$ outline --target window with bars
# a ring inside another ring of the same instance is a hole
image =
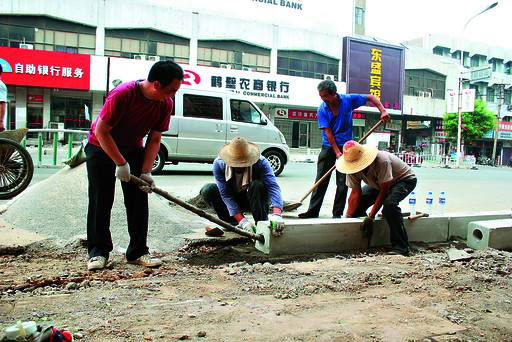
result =
[[[324,79],[324,75],[330,75],[334,76],[334,80],[338,82],[338,76],[339,62],[338,60],[310,52],[298,51],[278,51],[277,72],[279,74],[318,79]]]
[[[217,67],[230,68],[240,70],[266,72],[270,72],[270,53],[266,55],[256,53],[246,52],[238,50],[231,50],[207,47],[198,47],[198,64],[201,65]]]
[[[41,50],[63,52],[70,53],[95,54],[95,35],[75,32],[70,32],[40,28],[12,25],[0,24],[0,46],[5,46],[17,48],[23,43],[28,44],[32,44],[35,50]]]
[[[178,63],[186,64],[189,60],[189,46],[175,43],[139,39],[115,37],[111,36],[106,36],[105,41],[105,55],[110,56],[114,56],[130,58],[141,58],[141,56],[158,56],[162,60],[172,60]]]
[[[446,76],[427,70],[405,70],[405,95],[429,97],[440,99],[445,99],[445,90]]]

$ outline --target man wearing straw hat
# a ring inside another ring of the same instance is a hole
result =
[[[322,132],[323,137],[322,144],[322,148],[318,157],[317,168],[316,182],[330,170],[334,166],[336,161],[341,155],[340,149],[345,142],[352,139],[352,110],[364,105],[371,104],[375,106],[381,113],[380,119],[384,121],[389,121],[389,115],[378,98],[373,95],[347,94],[338,94],[336,85],[333,81],[325,80],[318,84],[318,88],[319,95],[323,102],[318,109],[318,125]],[[324,197],[328,187],[330,177],[319,184],[317,188],[312,192],[308,210],[298,215],[299,218],[315,218],[319,216],[320,211]],[[345,175],[336,171],[336,191],[332,214],[334,218],[339,218],[343,215],[348,189],[345,183]]]
[[[347,217],[365,217],[362,228],[370,237],[375,216],[382,206],[382,213],[390,228],[391,252],[409,256],[409,244],[399,203],[413,191],[417,183],[416,177],[409,166],[391,153],[379,150],[373,146],[361,145],[354,141],[347,141],[343,147],[343,156],[337,160],[336,165],[337,170],[347,175],[346,185],[352,189],[348,202]],[[361,180],[368,184],[361,188]],[[368,215],[366,210],[373,205]]]
[[[248,142],[244,137],[236,137],[220,149],[219,156],[214,160],[213,169],[215,183],[206,184],[200,191],[201,196],[209,205],[213,207],[219,219],[237,226],[242,229],[251,232],[256,232],[255,224],[245,217],[243,211],[251,211],[255,222],[270,220],[274,229],[273,234],[279,235],[284,228],[284,222],[281,216],[283,205],[281,191],[274,174],[269,163],[260,153],[259,147],[255,144]],[[268,214],[272,206],[272,215]]]

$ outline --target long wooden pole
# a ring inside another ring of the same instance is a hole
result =
[[[263,243],[265,242],[264,236],[261,234],[254,234],[241,229],[234,226],[226,222],[221,220],[214,216],[192,205],[173,196],[169,193],[163,190],[156,187],[152,191],[172,202],[177,204],[182,207],[196,214],[201,217],[205,218],[212,222],[217,224],[226,229],[248,238],[259,241]],[[131,175],[130,180],[132,182],[138,186],[149,186],[146,182],[139,178],[135,176]]]
[[[308,197],[310,193],[316,189],[325,179],[326,178],[331,175],[331,173],[335,170],[336,166],[336,164],[322,176],[308,191],[301,199],[300,202],[303,202],[304,199]],[[368,136],[372,133],[385,121],[381,120],[380,120],[357,142],[361,143],[364,142]]]

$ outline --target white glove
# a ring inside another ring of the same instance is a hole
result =
[[[271,231],[274,236],[281,236],[285,227],[284,219],[280,216],[282,215],[274,214],[270,214],[269,217]]]
[[[149,184],[149,186],[141,186],[140,189],[148,193],[152,193],[153,189],[156,187],[155,184],[155,183],[151,175],[151,173],[142,173],[140,177],[139,178]]]
[[[121,181],[128,182],[130,181],[131,172],[130,171],[130,167],[128,163],[126,161],[125,164],[121,165],[117,165],[115,174],[117,178],[121,180]]]
[[[250,221],[246,218],[244,217],[239,223],[237,226],[239,228],[248,232],[252,233],[256,233],[256,226]]]

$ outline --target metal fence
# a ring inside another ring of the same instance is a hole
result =
[[[457,159],[449,156],[445,156],[428,154],[404,153],[395,153],[396,156],[406,163],[411,166],[438,167],[453,168],[457,168]],[[462,168],[474,168],[476,164],[476,158],[471,155],[466,155],[461,161],[459,167]]]
[[[73,142],[81,142],[83,138],[87,136],[88,132],[89,131],[61,129],[29,129],[27,133],[37,133],[37,162],[34,166],[40,167],[45,166],[43,163],[43,146],[52,144],[52,165],[57,167],[57,159],[59,147],[59,133],[63,133],[64,137],[60,140],[67,143],[67,159],[71,158],[73,151]],[[26,137],[21,142],[22,146],[26,147],[27,143]],[[81,137],[80,140],[74,140],[75,136]],[[60,144],[64,146],[64,143]]]

